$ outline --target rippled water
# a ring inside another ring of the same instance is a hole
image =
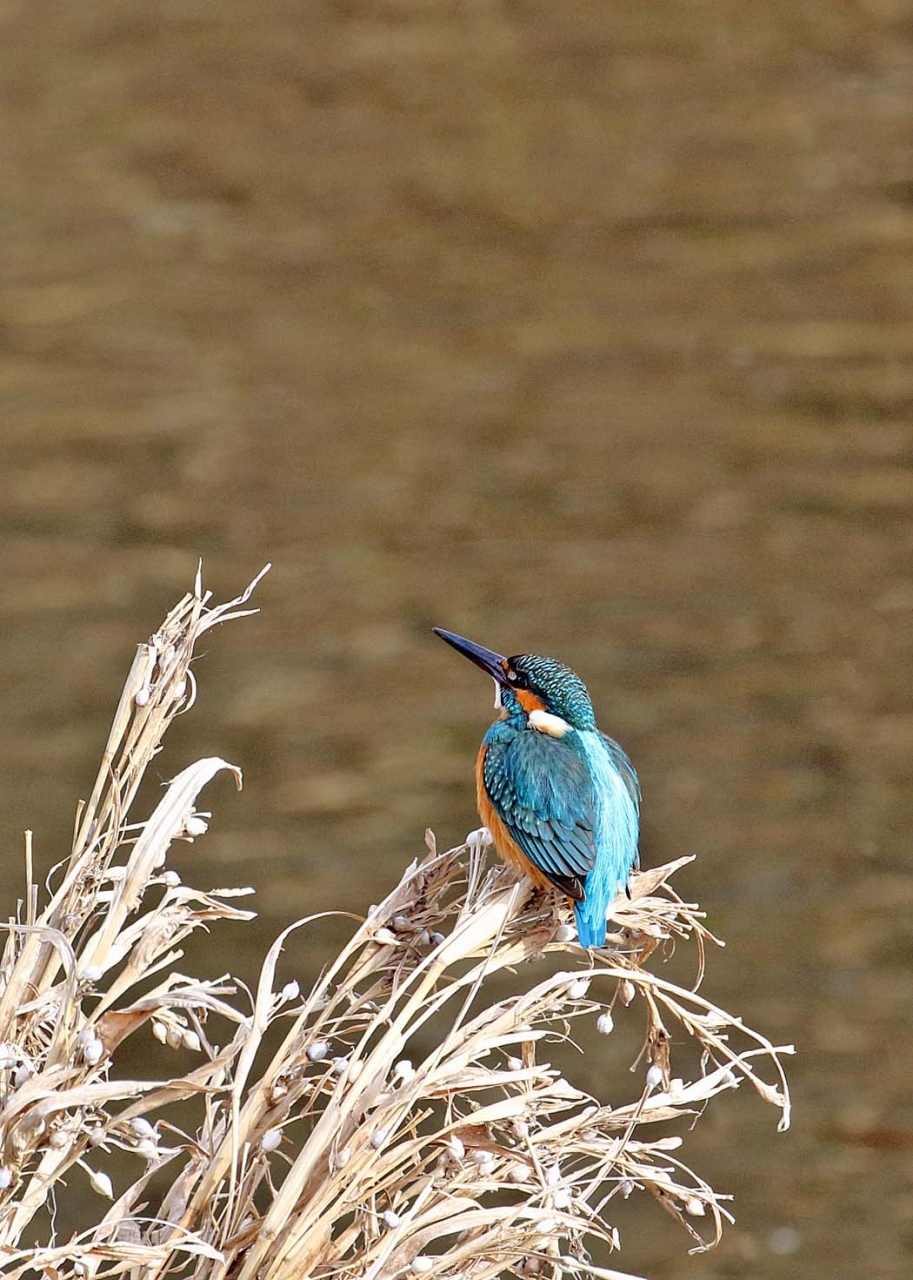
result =
[[[907,1276],[912,1252],[910,1054],[913,687],[913,356],[913,29],[902,3],[709,4],[439,3],[64,5],[8,6],[0,40],[4,166],[0,378],[3,495],[2,888],[10,903],[18,885],[20,828],[33,826],[43,866],[66,848],[75,798],[86,791],[131,652],[190,581],[199,553],[217,594],[230,594],[270,558],[260,617],[211,637],[197,711],[176,727],[163,778],[203,751],[223,754],[245,767],[245,793],[213,788],[213,834],[187,854],[205,879],[255,882],[263,918],[247,967],[292,915],[325,906],[365,907],[390,885],[430,824],[449,843],[475,824],[471,764],[490,709],[487,683],[428,633],[437,623],[509,652],[536,650],[568,660],[589,682],[602,726],[625,744],[642,773],[645,863],[698,853],[683,881],[730,947],[712,958],[707,990],[782,1042],[797,1042],[795,1129],[778,1138],[773,1114],[756,1101],[723,1100],[693,1134],[692,1156],[712,1182],[735,1192],[738,1223],[715,1254],[688,1259],[685,1238],[649,1205],[623,1219],[624,1266],[658,1278]]]

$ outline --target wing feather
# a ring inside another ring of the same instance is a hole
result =
[[[579,899],[583,898],[583,881],[595,865],[595,797],[592,783],[584,762],[571,746],[552,736],[533,731],[519,731],[508,738],[488,742],[483,765],[483,782],[489,799],[514,841],[539,871],[560,889]]]
[[[628,755],[618,743],[607,735],[600,732],[600,737],[608,750],[612,761],[622,778],[635,807],[639,809],[641,798],[641,790],[635,769]]]

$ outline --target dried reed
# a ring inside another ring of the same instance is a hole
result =
[[[682,902],[667,881],[687,859],[633,877],[631,896],[614,904],[614,931],[595,957],[580,951],[564,908],[500,866],[486,869],[486,832],[475,832],[462,847],[439,854],[429,834],[427,849],[303,997],[294,981],[277,989],[276,966],[294,923],[267,954],[251,1006],[231,977],[197,981],[178,972],[181,940],[217,919],[250,919],[229,902],[241,890],[203,892],[184,885],[165,862],[171,842],[203,835],[207,816],[194,810],[200,790],[219,770],[240,771],[220,759],[203,759],[177,775],[145,822],[131,819],[133,798],[172,718],[192,706],[195,686],[189,662],[202,632],[241,615],[257,580],[235,601],[213,607],[198,578],[195,585],[136,656],[115,716],[94,790],[78,816],[73,849],[43,907],[27,850],[27,885],[0,962],[0,1266],[6,1277],[194,1276],[200,1280],[290,1280],[294,1277],[472,1276],[580,1274],[622,1276],[592,1261],[592,1244],[620,1245],[605,1215],[614,1197],[647,1190],[684,1225],[700,1249],[718,1240],[727,1211],[715,1190],[679,1159],[680,1136],[649,1137],[651,1123],[687,1121],[715,1095],[748,1082],[789,1121],[789,1094],[777,1047],[692,990],[663,979],[646,967],[651,954],[686,939],[697,945],[699,974],[708,933],[695,906]],[[582,1091],[541,1056],[581,1018],[610,1034],[614,1008],[634,1004],[645,1013],[642,1087],[627,1104],[610,1108]],[[163,1080],[122,1079],[123,1044],[151,1033],[175,1051],[175,1074]],[[531,972],[526,962],[560,951],[573,968],[524,983],[508,998],[492,997],[493,975]],[[101,1206],[66,1243],[57,1240],[51,1210],[73,1196],[88,1204],[85,1178]],[[669,1027],[697,1048],[691,1079],[672,1077]],[[130,1153],[140,1172],[117,1191],[105,1167],[115,1149]],[[197,1110],[191,1133],[181,1129],[189,1098]]]

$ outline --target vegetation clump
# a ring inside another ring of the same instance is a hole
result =
[[[647,1191],[684,1226],[698,1249],[717,1241],[727,1214],[722,1197],[682,1161],[675,1123],[685,1128],[712,1097],[748,1083],[789,1122],[789,1094],[778,1048],[698,993],[656,975],[650,961],[679,942],[695,945],[699,978],[709,935],[696,906],[681,901],[669,881],[687,859],[631,876],[631,896],[615,902],[606,946],[593,955],[580,950],[563,906],[486,858],[487,832],[474,832],[460,848],[438,853],[433,839],[309,989],[276,977],[288,935],[313,923],[299,920],[275,939],[252,996],[229,975],[197,980],[180,972],[182,940],[221,919],[250,920],[234,901],[247,890],[198,890],[166,865],[171,844],[204,835],[208,816],[196,808],[204,784],[225,769],[240,783],[240,770],[218,758],[202,759],[177,775],[145,821],[133,817],[136,794],[172,720],[194,704],[193,650],[203,632],[242,615],[257,580],[235,601],[213,606],[198,577],[194,586],[137,654],[122,693],[92,794],[78,814],[73,848],[45,902],[33,876],[28,844],[25,894],[8,925],[0,967],[0,1268],[6,1277],[194,1276],[197,1280],[291,1280],[296,1277],[390,1280],[397,1276],[475,1277],[578,1274],[622,1278],[602,1262],[620,1243],[611,1221],[613,1199]],[[613,1107],[581,1090],[546,1057],[584,1019],[610,1037],[620,1006],[645,1015],[640,1077],[619,1070],[612,1088],[639,1079],[627,1101]],[[123,1067],[127,1041],[152,1034],[174,1053],[173,1074],[138,1080]],[[81,1206],[80,1230],[59,1240],[54,1216],[72,1202]],[[691,1075],[674,1075],[672,1037],[696,1047]],[[559,952],[569,967],[536,974],[529,962]],[[514,993],[504,997],[504,972],[512,973]]]

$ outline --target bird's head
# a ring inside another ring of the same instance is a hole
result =
[[[508,717],[525,717],[534,728],[558,737],[571,730],[592,730],[596,728],[593,708],[586,686],[571,668],[552,658],[529,654],[505,657],[446,630],[434,628],[436,634],[491,676],[496,684],[496,706],[501,707]]]

